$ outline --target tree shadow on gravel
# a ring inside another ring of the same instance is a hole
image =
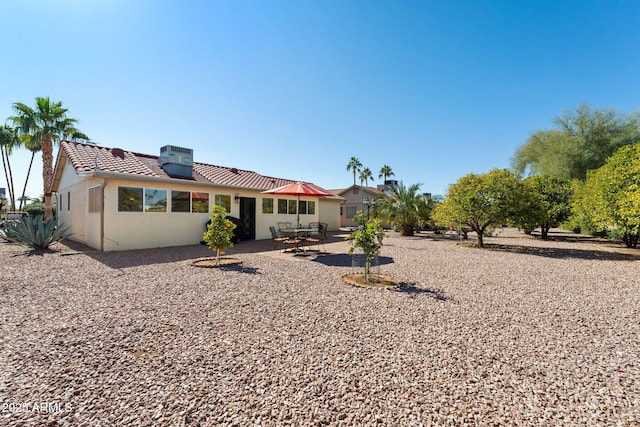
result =
[[[635,254],[619,252],[614,252],[602,250],[594,250],[571,248],[560,248],[540,247],[517,245],[506,245],[489,243],[485,243],[483,250],[507,252],[512,253],[533,255],[557,259],[575,259],[592,260],[615,261],[635,261],[640,260],[640,254]]]
[[[424,295],[429,296],[439,301],[448,301],[451,299],[446,296],[442,290],[438,289],[425,288],[417,287],[415,283],[408,283],[404,282],[399,285],[394,291],[401,293],[406,293],[409,297],[414,298],[418,295]]]
[[[319,255],[312,260],[327,266],[346,267],[352,267],[352,256],[348,254],[330,254],[326,255]],[[377,265],[385,265],[390,264],[394,262],[393,258],[384,256],[379,256]]]
[[[230,266],[220,267],[220,270],[225,271],[232,271],[245,274],[254,275],[263,274],[256,268],[252,267],[248,267],[240,265],[235,265],[237,266]]]

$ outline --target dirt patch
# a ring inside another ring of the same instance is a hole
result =
[[[242,263],[241,259],[228,257],[224,257],[217,260],[214,258],[203,258],[195,260],[190,264],[197,267],[210,268],[216,268],[228,266],[234,266]]]

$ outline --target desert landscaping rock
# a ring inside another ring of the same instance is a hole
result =
[[[542,242],[505,229],[487,240],[488,249],[479,249],[448,238],[424,234],[406,238],[390,232],[385,238],[381,256],[389,260],[379,271],[403,282],[397,289],[376,291],[345,285],[341,277],[355,271],[341,263],[325,262],[347,252],[342,242],[325,244],[327,253],[298,257],[276,251],[243,252],[243,243],[228,252],[242,260],[242,267],[225,269],[192,268],[191,261],[211,255],[203,246],[110,253],[75,249],[59,243],[51,253],[30,254],[20,247],[0,242],[1,275],[0,297],[0,425],[133,426],[287,425],[514,426],[640,426],[640,253],[600,242],[559,239]]]

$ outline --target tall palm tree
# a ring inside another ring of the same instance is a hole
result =
[[[369,179],[373,180],[373,176],[371,170],[367,167],[360,171],[360,175],[359,176],[361,184],[364,182],[366,187],[368,187],[368,181]]]
[[[14,149],[19,146],[21,142],[18,136],[15,128],[4,124],[0,129],[0,152],[2,159],[3,167],[8,189],[9,201],[11,209],[15,209],[16,203],[12,172],[9,157]]]
[[[356,184],[356,175],[362,166],[362,164],[356,156],[352,157],[351,158],[347,165],[346,170],[348,171],[352,170],[354,179],[354,187]]]
[[[34,147],[39,146],[42,152],[45,213],[44,218],[46,222],[53,217],[51,188],[53,183],[53,145],[66,137],[72,137],[76,139],[89,139],[74,127],[78,120],[66,117],[68,109],[62,107],[62,102],[55,102],[46,97],[37,97],[34,109],[22,103],[14,103],[13,106],[16,116],[10,118],[16,126],[20,134]],[[33,156],[36,151],[32,151]]]
[[[31,151],[31,156],[29,165],[24,184],[22,195],[20,199],[20,210],[22,209],[23,201],[28,200],[25,197],[26,190],[36,152],[41,152],[41,141],[28,134],[23,134],[21,137],[22,145],[30,151]],[[73,119],[67,118],[61,123],[62,139],[73,140],[71,141],[81,140],[85,141],[89,139],[86,135],[76,129],[73,125],[76,121]]]
[[[379,174],[379,178],[383,178],[384,181],[386,181],[388,177],[393,176],[395,175],[390,166],[386,165],[383,165],[383,167],[381,167]]]
[[[427,209],[428,202],[424,196],[419,193],[421,184],[416,184],[406,187],[401,181],[397,187],[392,187],[393,194],[385,196],[381,203],[380,212],[388,220],[391,225],[397,226],[400,230],[401,235],[406,236],[413,236],[416,226],[420,225],[424,219],[423,214]]]

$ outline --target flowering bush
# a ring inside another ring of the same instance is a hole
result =
[[[216,260],[219,264],[220,255],[224,254],[224,250],[233,246],[232,240],[233,232],[236,227],[234,223],[226,218],[226,210],[222,207],[217,205],[212,207],[212,211],[210,217],[210,223],[207,227],[207,230],[204,234],[203,239],[209,248],[216,252]]]

